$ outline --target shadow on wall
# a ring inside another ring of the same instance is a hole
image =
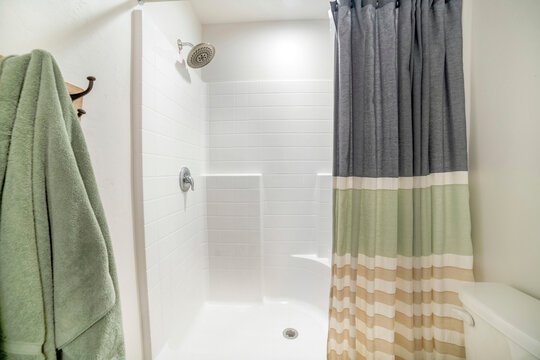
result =
[[[177,71],[180,75],[187,83],[191,83],[191,79],[188,67],[186,62],[184,59],[180,62],[179,60],[176,61],[175,66],[175,67]]]

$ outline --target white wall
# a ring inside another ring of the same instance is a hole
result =
[[[261,173],[262,272],[257,281],[262,287],[263,296],[303,300],[324,308],[327,301],[326,289],[322,291],[316,282],[324,283],[325,270],[315,266],[315,270],[310,267],[313,261],[296,258],[291,255],[306,254],[323,257],[329,257],[331,242],[331,187],[330,176],[332,164],[332,115],[333,39],[329,20],[295,20],[246,23],[203,25],[203,40],[216,45],[216,55],[213,61],[203,69],[203,79],[209,83],[210,157],[209,171],[213,174],[229,174],[215,179],[219,184],[227,178],[236,178],[234,174]],[[209,231],[210,253],[224,255],[234,259],[239,252],[230,236],[215,238],[215,232]],[[216,214],[211,221],[226,223],[230,214]],[[245,256],[251,267],[258,262],[258,256]],[[245,240],[253,244],[259,244],[257,235]],[[296,285],[299,281],[305,284],[301,289]],[[215,210],[213,204],[209,204],[209,212]]]
[[[300,20],[296,21],[279,21],[207,25],[203,27],[203,40],[216,45],[216,54],[212,63],[203,69],[203,79],[208,82],[266,80],[333,79],[333,44],[330,32],[329,20]]]
[[[182,41],[196,43],[202,40],[202,26],[197,16],[194,12],[190,1],[165,1],[163,2],[147,2],[143,7],[145,13],[155,20],[155,24],[159,29],[162,34],[175,49],[177,46],[177,39],[181,39]],[[195,73],[200,74],[200,70]]]
[[[97,79],[94,89],[90,95],[84,98],[84,108],[87,112],[82,121],[83,130],[87,141],[99,189],[110,229],[117,265],[127,353],[129,359],[142,359],[139,311],[132,230],[130,148],[130,39],[131,29],[130,10],[137,4],[133,0],[97,0],[93,1],[77,0],[68,1],[56,0],[43,1],[39,0],[1,0],[0,5],[0,53],[4,55],[26,53],[37,47],[50,51],[55,57],[67,81],[85,87],[87,75],[94,75]]]
[[[273,297],[294,298],[318,304],[327,300],[326,292],[320,293],[309,279],[311,274],[306,274],[292,255],[307,254],[329,257],[331,244],[330,179],[332,164],[332,82],[328,80],[290,80],[278,81],[217,82],[209,84],[210,154],[209,172],[220,174],[238,174],[257,173],[262,174],[262,225],[263,295]],[[227,214],[218,214],[216,221],[227,222]],[[298,282],[303,282],[305,286],[298,288]],[[234,252],[235,248],[229,247],[230,252]],[[250,242],[258,241],[255,237]]]
[[[142,167],[146,271],[152,357],[156,357],[166,345],[179,342],[205,300],[208,280],[208,248],[206,218],[206,193],[205,178],[200,176],[207,171],[208,147],[208,126],[206,114],[207,104],[207,89],[200,77],[200,71],[187,68],[185,64],[178,62],[178,49],[156,25],[163,19],[159,14],[179,6],[184,7],[177,17],[178,34],[189,34],[192,41],[201,41],[200,25],[191,10],[189,3],[169,4],[146,5],[142,12],[142,53],[134,54],[134,62],[142,61],[142,84],[142,99],[141,106],[135,111],[141,111],[141,123],[134,126],[142,126]],[[195,191],[184,193],[180,190],[178,174],[182,166],[188,166],[195,181]]]
[[[262,243],[261,174],[216,174],[207,176],[207,187],[209,274],[209,301],[225,301],[250,302],[262,300]]]
[[[503,0],[473,0],[472,39],[472,66],[470,174],[473,238],[475,254],[475,274],[477,280],[505,282],[540,299],[540,220],[540,142],[538,138],[540,130],[540,0],[525,0],[510,2]]]

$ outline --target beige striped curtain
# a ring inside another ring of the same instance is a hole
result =
[[[333,257],[328,359],[463,359],[465,355],[462,322],[452,313],[452,308],[461,305],[456,292],[463,283],[473,281],[468,186],[461,29],[461,0],[379,0],[342,0],[331,4],[336,28],[336,70],[334,146]]]

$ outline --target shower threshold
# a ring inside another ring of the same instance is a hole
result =
[[[273,360],[326,360],[327,314],[311,305],[293,300],[281,301],[265,299],[262,303],[206,303],[202,308],[196,320],[188,330],[183,340],[176,346],[168,343],[157,359],[162,360]],[[292,328],[298,331],[298,336],[292,340],[284,337],[283,333],[286,328]]]

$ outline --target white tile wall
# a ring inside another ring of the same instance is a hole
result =
[[[262,236],[261,211],[261,175],[239,175],[229,174],[227,175],[210,175],[206,176],[207,190],[208,236],[209,246],[209,274],[210,280],[209,299],[213,301],[258,301],[262,300],[261,264]]]
[[[185,69],[177,63],[177,51],[149,20],[145,18],[143,33],[143,165],[145,237],[152,349],[154,358],[170,338],[178,339],[197,315],[198,309],[206,299],[221,301],[258,301],[264,296],[292,297],[320,303],[321,308],[325,308],[327,283],[321,284],[320,272],[310,268],[311,262],[290,256],[297,254],[316,254],[323,257],[328,256],[331,242],[331,205],[330,176],[332,161],[332,86],[330,81],[272,81],[219,83],[203,84],[197,71]],[[178,188],[178,172],[183,165],[191,168],[197,191],[184,194]]]
[[[285,274],[291,274],[291,265],[290,256],[294,254],[315,254],[325,257],[329,255],[331,243],[331,179],[330,175],[332,164],[332,81],[262,81],[256,82],[209,83],[209,134],[210,170],[214,173],[262,173],[263,272],[265,281],[264,295],[282,297],[293,296],[283,293],[282,284]]]
[[[331,173],[319,173],[317,176],[317,182],[319,193],[319,197],[318,201],[319,205],[317,228],[318,246],[318,256],[324,258],[330,258],[332,251],[332,221],[333,217],[332,212],[332,177]]]
[[[169,339],[179,337],[196,315],[206,296],[208,277],[208,247],[206,217],[206,202],[205,179],[199,175],[206,172],[208,156],[207,86],[202,82],[198,73],[184,68],[177,61],[177,51],[165,38],[147,16],[143,23],[143,114],[142,118],[144,205],[146,253],[152,350],[154,358]],[[197,192],[182,193],[178,185],[178,174],[181,166],[188,166],[194,176]],[[185,76],[187,72],[190,77],[188,82]]]

